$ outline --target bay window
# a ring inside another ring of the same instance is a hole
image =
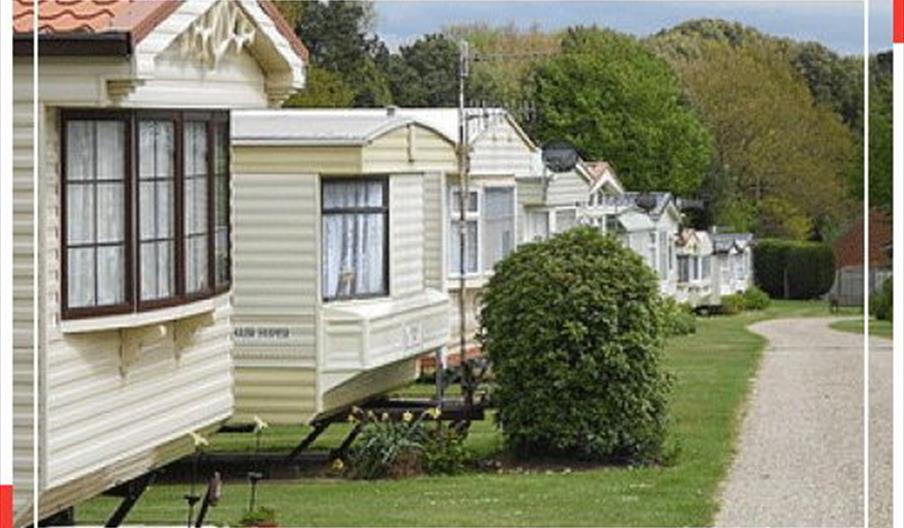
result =
[[[322,296],[325,301],[388,295],[388,228],[389,224],[388,179],[384,178],[352,179],[347,178],[325,179],[322,183]]]
[[[64,318],[120,313],[170,306],[224,291],[229,288],[229,227],[228,112],[114,111],[85,111],[63,111],[61,141],[63,165],[61,191],[62,221],[62,310]],[[211,144],[220,157],[215,171],[209,153]],[[214,227],[218,230],[216,245],[209,234]],[[212,266],[216,254],[218,266]],[[216,184],[218,193],[210,192]]]

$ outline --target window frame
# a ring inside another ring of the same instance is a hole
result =
[[[323,232],[324,220],[328,214],[382,214],[384,226],[383,241],[383,265],[384,271],[381,292],[336,296],[327,296],[323,294],[322,285],[320,289],[321,302],[325,304],[346,301],[382,298],[391,296],[390,241],[390,207],[391,209],[389,175],[377,175],[375,176],[328,176],[320,178],[320,218],[319,235],[321,239],[319,261],[321,262],[325,253],[324,248]],[[324,190],[327,182],[355,183],[370,183],[379,181],[382,185],[383,204],[378,207],[325,208],[324,203]],[[324,271],[321,263],[320,267],[319,279],[322,284]]]
[[[449,216],[447,222],[449,229],[447,240],[447,246],[449,253],[447,260],[448,272],[447,276],[451,279],[472,278],[481,276],[483,272],[483,251],[482,247],[483,241],[483,190],[482,186],[471,184],[468,189],[469,196],[467,201],[464,221],[466,225],[471,222],[475,223],[476,242],[475,240],[476,262],[474,271],[466,271],[464,275],[461,274],[461,267],[452,266],[453,252],[459,252],[458,246],[453,247],[453,230],[459,229],[458,225],[461,221],[461,213],[458,207],[458,195],[461,189],[461,185],[450,185],[448,194],[449,200]],[[475,197],[476,210],[470,210],[470,197],[473,193]]]
[[[229,291],[232,286],[232,258],[231,183],[231,157],[229,137],[231,118],[228,110],[132,109],[85,109],[67,108],[60,110],[58,123],[60,150],[59,204],[60,208],[60,276],[61,318],[65,320],[145,312],[187,304],[219,295]],[[123,284],[125,302],[113,305],[70,307],[68,295],[69,286],[67,185],[68,181],[68,124],[72,121],[108,121],[112,120],[124,122],[124,199],[124,263]],[[173,159],[174,257],[174,295],[162,299],[142,300],[140,294],[141,277],[140,248],[140,142],[138,136],[139,121],[173,121],[174,143]],[[208,286],[204,289],[190,294],[186,292],[186,252],[184,196],[185,175],[184,154],[184,121],[205,121],[208,141],[207,164],[207,225],[208,229],[207,262]],[[214,233],[216,208],[214,182],[216,178],[214,163],[215,131],[217,127],[225,127],[227,131],[225,148],[227,185],[226,204],[229,232],[227,239],[227,281],[216,283]]]

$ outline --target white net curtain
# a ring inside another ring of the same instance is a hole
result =
[[[125,265],[125,221],[124,217],[125,173],[124,122],[112,121],[69,121],[66,132],[67,150],[66,154],[67,242],[67,265],[68,303],[70,307],[87,307],[119,304],[125,301],[124,281]]]
[[[387,201],[387,183],[385,179],[376,179],[372,181],[323,180],[323,219],[322,294],[325,299],[334,299],[371,296],[387,293],[386,259],[387,231],[386,221]]]

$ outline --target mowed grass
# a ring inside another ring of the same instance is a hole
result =
[[[892,339],[893,335],[893,327],[891,321],[883,321],[872,319],[869,325],[869,331],[871,336]],[[864,326],[862,319],[849,319],[840,321],[831,324],[830,327],[836,330],[860,334],[862,335]]]
[[[263,482],[258,489],[259,503],[274,508],[282,526],[508,526],[523,525],[546,526],[700,526],[710,524],[716,511],[718,487],[729,466],[741,416],[741,410],[766,341],[745,329],[752,322],[774,317],[797,317],[828,315],[826,303],[776,302],[768,310],[729,317],[699,318],[697,334],[671,339],[666,348],[665,365],[675,376],[670,443],[679,449],[673,466],[637,468],[613,467],[567,472],[563,470],[500,474],[475,472],[457,476],[369,482],[326,479]],[[126,522],[148,524],[183,524],[187,511],[182,498],[188,485],[161,485],[150,488],[129,516]],[[227,482],[221,503],[210,511],[208,522],[221,525],[236,523],[248,505],[249,486],[243,482]],[[490,420],[474,424],[468,446],[483,456],[501,450],[502,439]],[[80,523],[101,523],[111,513],[118,501],[101,496],[77,507],[75,516]],[[270,450],[288,450],[299,441],[302,429],[274,427],[267,431],[261,447]],[[253,448],[252,435],[217,435],[210,448],[229,451]],[[345,426],[339,426],[319,442],[320,447],[339,444]]]

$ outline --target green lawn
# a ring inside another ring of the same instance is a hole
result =
[[[473,473],[459,476],[371,482],[326,479],[264,482],[259,489],[260,503],[274,508],[282,525],[360,526],[470,526],[559,525],[692,526],[709,525],[716,510],[716,492],[730,462],[741,409],[765,342],[744,328],[751,323],[765,318],[829,315],[825,302],[778,302],[765,312],[699,319],[696,335],[672,339],[666,348],[666,366],[677,378],[672,401],[671,441],[681,448],[675,464],[666,468],[603,468],[584,471],[519,474]],[[174,524],[184,523],[185,507],[181,496],[188,490],[186,485],[159,485],[149,490],[126,520],[131,523]],[[245,482],[226,483],[222,502],[210,512],[209,521],[218,524],[236,523],[246,506],[249,490]],[[474,424],[468,445],[483,456],[500,450],[501,440],[490,421]],[[76,508],[78,522],[101,523],[116,506],[116,499],[100,497]],[[300,438],[300,428],[271,428],[264,438],[263,449],[288,450]],[[250,435],[217,435],[210,448],[231,451],[251,448]],[[336,429],[320,441],[321,446],[338,444],[342,431]]]
[[[870,321],[870,335],[876,337],[891,339],[893,335],[893,327],[891,321],[880,321],[874,319]],[[863,319],[848,319],[836,322],[830,325],[833,329],[852,333],[863,334]]]

